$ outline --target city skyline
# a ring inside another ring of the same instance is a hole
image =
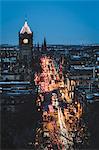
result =
[[[41,45],[45,36],[46,37],[47,43],[50,44],[94,44],[99,43],[99,23],[98,19],[99,9],[99,2],[97,1],[93,2],[93,1],[63,1],[24,1],[20,0],[22,1],[2,1],[1,4],[1,32],[1,39],[0,44],[12,44],[18,45],[18,33],[21,29],[24,24],[24,23],[26,19],[34,35],[34,44],[38,43],[38,41]]]
[[[1,131],[1,140],[0,149],[10,149],[14,150],[23,149],[30,150],[28,149],[37,150],[76,150],[99,149],[99,82],[99,22],[98,18],[99,10],[99,2],[97,1],[73,0],[67,1],[69,0],[48,0],[44,1],[40,0],[35,1],[33,0],[28,1],[26,0],[0,0],[1,4],[0,29],[0,97]]]

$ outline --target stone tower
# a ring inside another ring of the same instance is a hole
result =
[[[32,73],[33,69],[32,71],[32,64],[33,50],[32,52],[33,48],[33,32],[31,31],[29,26],[28,25],[27,21],[25,21],[24,25],[19,33],[19,40],[20,56],[20,80],[27,81],[31,81]]]

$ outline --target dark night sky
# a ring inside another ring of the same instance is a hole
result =
[[[47,43],[60,44],[82,44],[99,43],[99,1],[80,1],[82,0],[76,1],[46,1],[40,1],[36,1],[30,0],[32,1],[23,0],[19,1],[19,0],[16,1],[2,0],[1,7],[1,20],[0,18],[1,24],[1,34],[1,41],[0,43],[5,44],[3,43],[10,44],[18,44],[18,30],[19,32],[24,23],[24,22],[26,18],[30,27],[34,33],[34,43],[38,42],[42,43],[44,37],[46,37],[47,41]]]

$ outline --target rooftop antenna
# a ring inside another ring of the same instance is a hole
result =
[[[25,14],[25,22],[27,22],[27,14]]]

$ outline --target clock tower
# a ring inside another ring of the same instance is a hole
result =
[[[32,53],[33,45],[33,32],[31,31],[29,26],[28,25],[27,21],[26,20],[20,32],[19,33],[19,40],[20,56],[20,79],[23,80],[28,81],[32,80],[29,78],[31,78],[32,70],[32,61],[33,53],[32,55],[33,51]]]

